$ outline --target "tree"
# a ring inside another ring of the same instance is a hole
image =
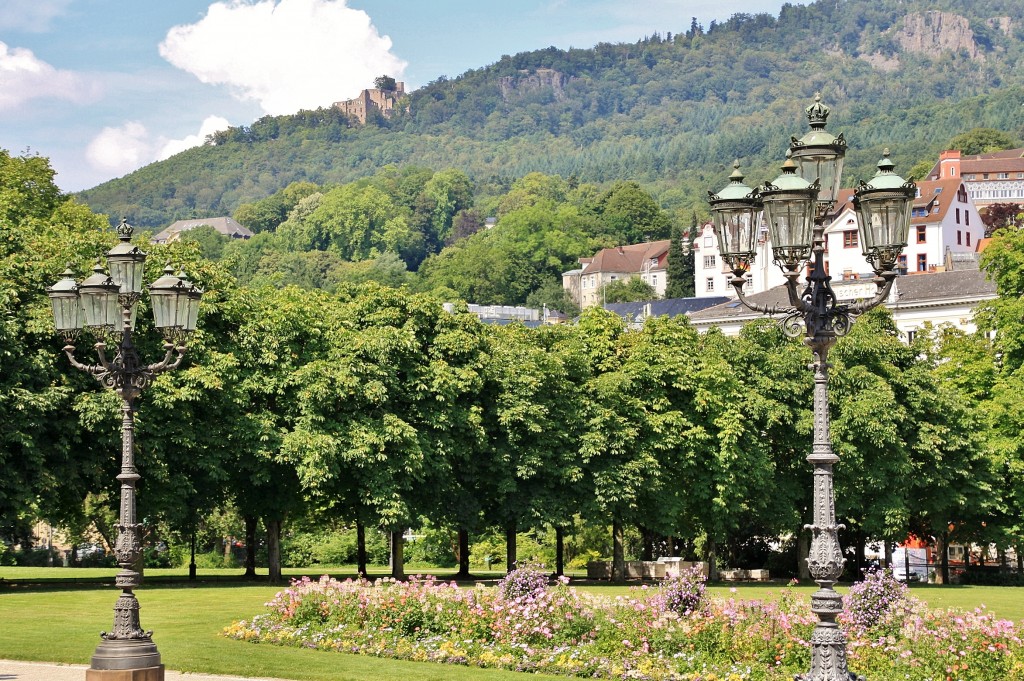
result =
[[[694,253],[692,245],[697,225],[696,214],[690,228],[683,230],[674,230],[668,255],[666,298],[678,298],[693,297],[695,293],[695,284]]]
[[[599,203],[603,219],[609,233],[615,236],[619,243],[632,244],[644,241],[668,238],[670,223],[668,217],[654,199],[635,182],[630,181],[618,183],[601,198]]]
[[[396,81],[393,77],[386,75],[382,75],[374,78],[374,88],[379,90],[391,92],[396,91],[397,85]]]
[[[990,128],[977,127],[958,135],[951,139],[947,146],[948,149],[958,150],[965,155],[974,155],[1016,148],[1017,144],[1016,139],[1008,133]]]
[[[657,299],[658,297],[653,287],[639,277],[629,277],[631,278],[612,281],[602,286],[601,293],[603,302],[608,303],[647,301]]]
[[[1024,225],[1024,206],[1016,203],[994,203],[985,207],[982,219],[986,227],[985,233],[987,237],[991,237],[994,232],[1000,229],[1010,227],[1019,227]]]

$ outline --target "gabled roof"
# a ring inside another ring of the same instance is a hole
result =
[[[644,263],[652,259],[657,259],[662,266],[670,246],[670,239],[605,249],[598,252],[589,262],[584,258],[580,259],[586,273],[603,272],[637,273],[643,271]]]
[[[177,221],[152,237],[152,241],[156,243],[165,243],[176,240],[181,233],[201,226],[209,226],[213,228],[219,233],[230,238],[249,238],[254,235],[251,231],[230,217],[220,217],[184,220]]]
[[[911,221],[912,225],[940,222],[944,218],[953,202],[963,182],[960,176],[941,180],[922,180],[917,182],[920,196],[914,199],[914,208],[927,208],[927,214],[923,216],[913,216]],[[937,205],[938,211],[934,211]]]

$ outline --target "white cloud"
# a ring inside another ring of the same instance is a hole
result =
[[[153,160],[154,156],[154,144],[150,141],[148,131],[141,122],[131,121],[120,127],[106,127],[90,142],[86,150],[86,158],[95,168],[119,175],[129,172]]]
[[[132,171],[142,166],[158,160],[163,160],[190,148],[203,144],[207,136],[217,131],[226,129],[230,124],[228,120],[220,116],[210,115],[203,121],[198,132],[180,139],[169,139],[164,136],[153,136],[141,122],[131,121],[119,127],[106,127],[96,135],[86,148],[86,159],[93,168],[118,176]]]
[[[157,160],[163,160],[190,148],[203,144],[207,136],[219,131],[227,129],[230,125],[228,120],[219,116],[208,116],[201,124],[199,132],[179,140],[170,140],[165,143],[157,155]]]
[[[255,99],[266,113],[280,115],[294,112],[302,108],[315,108],[354,96],[363,88],[371,86],[374,77],[385,74],[400,78],[407,64],[390,52],[393,42],[386,36],[381,36],[365,12],[347,7],[344,0],[230,0],[212,4],[205,17],[196,23],[172,28],[160,46],[160,54],[172,64],[194,75],[204,83],[226,85],[241,99]]]
[[[72,0],[5,0],[0,8],[0,30],[23,30],[33,32],[43,32],[49,29],[51,20],[63,13]]]
[[[100,88],[94,83],[73,72],[56,69],[51,65],[37,58],[31,50],[25,48],[9,47],[6,43],[0,42],[0,111],[14,109],[31,100],[39,98],[58,98],[80,103],[95,99],[99,94]]]

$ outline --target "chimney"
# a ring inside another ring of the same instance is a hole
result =
[[[939,162],[939,179],[960,178],[961,162],[961,152],[958,150],[949,150],[941,152]]]

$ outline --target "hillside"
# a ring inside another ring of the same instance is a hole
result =
[[[111,215],[129,215],[138,226],[160,227],[177,218],[230,213],[241,203],[265,197],[293,182],[340,183],[371,175],[385,164],[415,164],[438,169],[452,167],[468,173],[483,193],[503,191],[511,180],[534,170],[601,184],[623,179],[639,180],[665,207],[703,210],[704,190],[724,183],[732,158],[741,158],[751,180],[767,179],[782,158],[790,135],[804,130],[802,111],[818,89],[833,109],[830,130],[843,131],[851,144],[847,178],[868,177],[883,146],[890,146],[900,171],[933,157],[952,136],[975,127],[993,127],[1020,137],[1024,128],[1024,5],[1018,0],[820,0],[807,6],[785,6],[779,15],[737,15],[724,24],[677,26],[667,18],[664,32],[631,44],[600,44],[590,49],[546,49],[519,54],[451,79],[442,77],[409,95],[407,112],[357,128],[333,110],[304,111],[291,116],[269,117],[219,134],[211,142],[79,194],[93,209]]]

